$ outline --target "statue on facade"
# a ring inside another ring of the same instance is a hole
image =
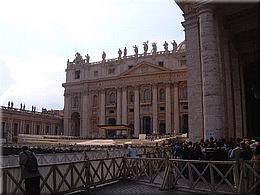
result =
[[[10,101],[8,101],[8,109],[10,106]]]
[[[102,60],[105,61],[106,57],[106,54],[103,50],[102,56]]]
[[[75,55],[75,59],[72,61],[78,63],[82,61],[83,59],[80,53],[78,51]]]
[[[20,110],[22,110],[22,102],[20,105]]]
[[[86,63],[89,63],[90,59],[90,57],[87,53],[87,55],[85,55],[86,59]]]
[[[157,47],[156,43],[152,43],[152,52],[153,54],[157,52]]]
[[[147,41],[143,43],[144,53],[145,54],[147,54],[148,48],[148,41]]]
[[[168,49],[168,44],[165,40],[165,43],[163,44],[165,51],[166,52],[170,51]]]
[[[124,51],[124,57],[128,56],[127,55],[127,48],[125,46]]]
[[[13,102],[11,102],[11,108],[13,108]]]
[[[176,51],[177,47],[177,44],[175,40],[174,39],[172,43],[171,41],[171,43],[173,47],[173,51]]]
[[[25,110],[25,103],[23,106],[23,110]]]
[[[69,63],[69,58],[67,61],[67,65],[69,65],[70,61]]]
[[[133,46],[136,57],[138,54],[138,48],[135,44],[135,46]]]
[[[122,53],[121,49],[119,47],[118,54],[118,58],[121,59]]]

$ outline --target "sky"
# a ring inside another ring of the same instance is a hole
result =
[[[65,76],[66,63],[68,59],[73,60],[76,52],[80,52],[82,56],[89,54],[91,63],[92,62],[101,60],[102,52],[105,51],[108,59],[117,57],[117,52],[119,48],[127,47],[129,55],[134,54],[133,45],[138,45],[140,53],[143,49],[142,42],[149,41],[149,51],[151,48],[151,43],[156,42],[159,50],[163,50],[163,42],[175,40],[178,44],[184,40],[184,32],[181,23],[184,19],[181,11],[174,0],[21,0],[9,0],[1,2],[0,23],[0,105],[6,106],[8,101],[12,101],[15,107],[19,108],[21,103],[26,105],[26,109],[31,109],[31,105],[36,106],[36,110],[41,111],[42,107],[49,109],[63,109],[63,97],[64,89],[61,84],[65,82]]]

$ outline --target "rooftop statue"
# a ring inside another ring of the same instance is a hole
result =
[[[156,53],[157,51],[157,47],[156,43],[152,43],[152,53]]]
[[[177,47],[177,44],[175,40],[174,39],[172,43],[171,41],[171,43],[173,47],[173,51],[176,51]]]
[[[121,58],[122,54],[122,52],[120,48],[119,47],[118,54],[118,58]]]
[[[124,51],[124,57],[128,56],[127,55],[127,48],[125,46]]]
[[[87,53],[87,55],[85,55],[86,59],[86,62],[89,63],[90,59],[90,57]]]
[[[166,52],[170,51],[168,49],[168,44],[165,40],[165,43],[163,45]]]
[[[147,54],[148,48],[148,41],[147,41],[143,43],[144,53],[145,54]]]
[[[134,48],[135,55],[138,55],[138,47],[136,45],[132,47]]]
[[[106,54],[103,50],[102,56],[102,60],[105,61],[106,57]]]
[[[75,60],[74,58],[73,62],[77,62],[77,63],[83,60],[83,59],[80,53],[78,51],[75,55]]]

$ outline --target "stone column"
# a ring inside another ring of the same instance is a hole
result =
[[[140,120],[139,105],[140,107],[139,100],[139,87],[136,87],[134,91],[135,95],[134,93],[134,136],[137,137],[139,136],[140,132]]]
[[[89,131],[88,127],[89,121],[90,108],[88,103],[89,101],[89,96],[87,91],[86,90],[83,94],[82,101],[82,112],[81,123],[81,127],[80,136],[85,137],[87,137],[89,135]]]
[[[167,134],[172,133],[171,128],[172,124],[171,126],[171,97],[170,92],[171,92],[170,88],[170,84],[166,84],[166,132]]]
[[[198,23],[198,19],[197,15],[189,14],[185,13],[184,18],[185,16],[185,22],[182,23],[185,29],[186,50],[187,68],[188,68],[187,75],[188,100],[189,106],[189,138],[194,142],[199,141],[203,138],[204,132],[203,128],[204,120],[203,114],[202,85],[201,67],[200,56],[199,28]]]
[[[154,134],[158,133],[158,108],[157,110],[158,106],[158,102],[157,99],[158,101],[157,85],[153,85],[152,88],[152,108],[153,116],[152,114],[153,120],[152,118],[153,122],[153,132]]]
[[[105,119],[105,92],[103,89],[101,92],[101,96],[100,111],[100,125],[105,125],[106,124]]]
[[[178,83],[174,83],[174,135],[175,135],[180,132],[179,121],[179,94]]]
[[[118,88],[117,91],[117,118],[116,123],[118,124],[122,124],[121,118],[122,116],[122,110],[121,99],[122,101],[121,92],[121,88]]]
[[[203,100],[204,122],[204,137],[205,139],[211,136],[218,138],[222,136],[223,126],[223,111],[221,83],[220,78],[221,74],[220,69],[220,62],[217,47],[216,32],[213,13],[212,7],[204,5],[199,8],[200,32],[201,56],[202,72],[203,84],[202,82],[203,96]]]
[[[127,121],[127,90],[128,89],[124,88],[122,90],[122,124],[128,125],[126,124],[128,124]]]
[[[65,136],[69,136],[71,132],[70,132],[71,130],[69,126],[69,121],[70,117],[69,115],[70,111],[69,110],[70,107],[69,104],[70,106],[69,101],[70,97],[69,94],[64,93],[64,128],[63,126],[64,130],[64,134]],[[44,126],[44,133],[46,133],[46,123]]]

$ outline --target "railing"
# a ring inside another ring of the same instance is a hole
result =
[[[143,157],[133,159],[126,157],[120,157],[99,159],[87,160],[76,162],[64,163],[38,166],[41,177],[40,189],[42,194],[50,194],[72,192],[80,189],[84,190],[114,181],[128,179],[151,184],[161,188],[162,190],[166,190],[174,188],[184,189],[195,192],[212,192],[236,194],[241,194],[245,192],[251,193],[256,192],[260,185],[260,174],[253,169],[255,161],[243,161],[239,162],[233,161],[206,161],[192,160],[168,159],[168,153],[161,152],[144,155]],[[0,180],[3,184],[2,194],[25,194],[24,183],[20,176],[20,166],[3,168]]]

